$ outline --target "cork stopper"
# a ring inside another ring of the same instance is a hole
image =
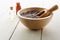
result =
[[[11,5],[10,10],[13,10],[13,7]]]

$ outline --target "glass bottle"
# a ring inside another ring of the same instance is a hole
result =
[[[21,8],[20,2],[17,2],[16,5],[16,16],[17,14],[17,13]]]

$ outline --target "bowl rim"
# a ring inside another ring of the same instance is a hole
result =
[[[41,18],[30,18],[22,16],[21,16],[19,12],[22,12],[20,11],[25,10],[23,9],[21,10],[20,9],[17,13],[17,16],[24,19],[34,20],[38,20],[47,19],[53,16],[53,14],[52,12],[49,16]],[[27,8],[24,9],[34,8],[41,8],[39,7],[31,7]]]

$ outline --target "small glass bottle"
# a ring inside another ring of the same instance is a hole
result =
[[[16,16],[17,14],[17,13],[21,8],[20,2],[17,2],[16,5]]]
[[[14,19],[14,17],[16,14],[15,9],[14,11],[12,5],[10,8],[9,14],[11,19]]]

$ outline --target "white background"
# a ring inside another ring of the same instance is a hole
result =
[[[9,14],[8,16],[9,12],[9,7],[12,6],[15,8],[16,4],[16,2],[20,2],[22,9],[29,7],[43,7],[48,9],[54,5],[56,4],[60,7],[60,1],[58,0],[0,0],[0,40],[8,40],[16,24],[18,19],[17,18],[11,21],[9,18]],[[46,27],[45,29],[44,27],[43,36],[43,40],[60,40],[60,8],[58,10],[54,12],[54,15],[52,20]],[[30,40],[28,39],[33,40],[40,40],[39,34],[40,36],[39,32],[40,34],[40,31],[36,32],[28,31],[26,31],[26,28],[24,32],[24,27],[20,28],[22,26],[24,26],[20,23],[22,25],[19,25],[14,34],[11,40]],[[31,36],[32,33],[33,36]],[[14,10],[15,10],[15,9],[14,8]],[[25,36],[24,37],[24,35],[25,35]]]

